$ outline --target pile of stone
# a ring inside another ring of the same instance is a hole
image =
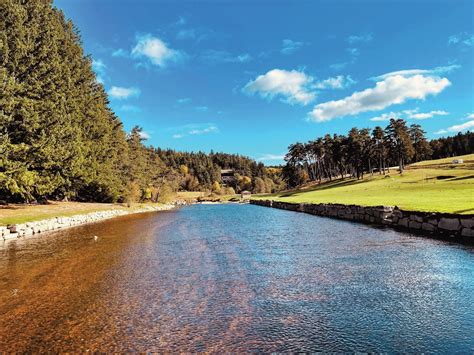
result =
[[[424,212],[405,211],[393,206],[366,206],[335,204],[307,204],[303,203],[299,204],[268,200],[251,200],[252,204],[317,215],[373,224],[383,225],[431,236],[448,238],[463,242],[474,243],[474,215],[469,215]]]
[[[469,215],[444,214],[403,211],[399,209],[393,211],[392,224],[412,230],[419,230],[434,234],[441,234],[450,237],[459,237],[474,238],[474,217]]]
[[[37,234],[75,226],[99,221],[115,217],[129,214],[155,211],[168,210],[174,207],[174,205],[153,205],[151,206],[146,206],[142,208],[134,210],[110,210],[100,211],[68,217],[58,217],[32,222],[30,222],[5,226],[0,226],[0,237],[4,240]]]

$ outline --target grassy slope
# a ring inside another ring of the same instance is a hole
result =
[[[46,219],[61,216],[70,216],[105,210],[116,210],[114,209],[129,210],[138,209],[144,206],[144,204],[136,204],[129,208],[123,205],[118,204],[98,203],[66,202],[51,202],[46,205],[35,205],[13,204],[5,206],[0,206],[0,225],[4,225],[22,223]]]
[[[474,214],[474,154],[458,157],[464,159],[464,164],[455,165],[450,163],[454,158],[421,162],[413,165],[401,175],[396,171],[391,171],[388,177],[377,175],[367,177],[363,180],[347,179],[343,181],[339,180],[309,187],[304,189],[269,195],[261,195],[252,197],[258,199],[271,199],[289,202],[328,203],[335,203],[365,205],[395,205],[407,210],[446,212],[469,214]]]

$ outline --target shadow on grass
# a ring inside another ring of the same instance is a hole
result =
[[[454,211],[454,213],[463,213],[471,211],[474,212],[474,208],[469,208],[471,209],[467,209]]]
[[[3,210],[15,210],[23,208],[21,207],[10,205],[0,205],[0,211]]]
[[[369,179],[363,179],[359,180],[351,179],[345,179],[347,180],[342,180],[327,182],[302,190],[298,190],[290,191],[284,193],[280,195],[281,198],[294,196],[296,194],[317,191],[325,190],[334,188],[347,186],[351,186],[368,182],[373,180]]]
[[[449,181],[458,181],[463,180],[474,179],[474,175],[466,175],[468,176],[458,177],[457,177],[449,179]]]

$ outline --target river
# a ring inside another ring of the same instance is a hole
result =
[[[354,223],[250,205],[194,205],[172,211],[131,215],[53,233],[0,243],[0,351],[210,351],[276,351],[337,351],[474,353],[474,248]]]

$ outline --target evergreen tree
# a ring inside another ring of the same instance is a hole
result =
[[[414,150],[412,142],[410,138],[409,131],[405,121],[401,119],[394,119],[392,118],[388,126],[386,127],[385,132],[390,151],[393,157],[397,160],[399,167],[400,174],[404,169],[406,163],[410,161],[414,154]]]
[[[409,132],[414,151],[413,159],[415,162],[427,159],[432,155],[432,150],[429,143],[425,137],[426,132],[422,129],[420,125],[416,124],[412,124],[410,127]]]
[[[374,150],[377,157],[378,165],[378,169],[380,174],[385,174],[385,162],[386,158],[385,145],[385,136],[384,131],[380,126],[376,126],[372,132]]]

